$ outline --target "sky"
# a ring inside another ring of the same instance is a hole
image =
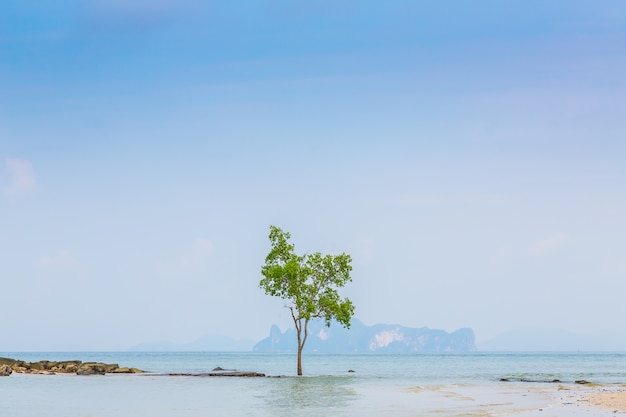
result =
[[[403,1],[399,0],[294,1],[106,0],[61,1],[5,0],[0,3],[0,312],[2,319],[1,351],[122,350],[139,343],[162,340],[185,344],[208,333],[259,340],[267,336],[271,325],[292,326],[283,301],[265,295],[259,288],[260,270],[268,250],[270,224],[290,232],[297,252],[348,253],[353,257],[353,281],[341,291],[356,304],[356,317],[367,324],[392,323],[450,331],[471,326],[479,343],[516,328],[538,327],[580,333],[611,332],[626,335],[626,29],[626,4],[620,0]]]

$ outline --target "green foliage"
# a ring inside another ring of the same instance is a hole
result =
[[[267,256],[261,271],[264,278],[260,282],[260,287],[269,295],[279,297],[288,301],[294,320],[309,320],[313,318],[323,318],[328,327],[333,319],[349,329],[351,317],[354,313],[354,306],[348,298],[341,299],[336,290],[352,280],[350,274],[352,268],[350,255],[344,253],[335,256],[316,253],[300,256],[295,253],[293,244],[288,243],[291,235],[275,226],[270,226],[269,238],[271,243],[271,250]]]

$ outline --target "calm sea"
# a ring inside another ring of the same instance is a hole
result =
[[[150,370],[150,374],[92,376],[15,374],[0,379],[0,417],[64,416],[71,417],[117,417],[284,416],[499,416],[510,415],[575,416],[582,411],[566,398],[568,390],[580,387],[573,381],[584,380],[613,387],[626,385],[626,353],[502,353],[386,355],[350,354],[346,355],[304,354],[304,377],[295,377],[296,357],[290,354],[228,353],[201,352],[168,353],[109,352],[35,353],[5,352],[0,355],[29,361],[48,360],[66,360],[99,361]],[[261,372],[278,378],[214,378],[187,376],[167,376],[163,373],[190,373],[207,372],[218,366],[227,369]]]

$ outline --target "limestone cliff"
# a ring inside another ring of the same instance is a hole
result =
[[[330,327],[326,327],[323,321],[312,321],[309,325],[309,337],[304,348],[304,352],[345,353],[353,352],[358,353],[451,353],[474,352],[476,349],[473,330],[469,328],[460,329],[451,333],[441,330],[426,328],[412,328],[398,325],[380,324],[368,326],[353,318],[351,329],[346,329],[335,323]],[[277,326],[272,326],[269,337],[261,341],[254,346],[254,352],[294,352],[297,348],[295,329],[291,328],[282,333]]]

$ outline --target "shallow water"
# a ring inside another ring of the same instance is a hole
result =
[[[460,355],[339,355],[309,354],[304,357],[304,377],[295,377],[295,356],[284,354],[232,353],[133,353],[120,352],[98,353],[8,353],[0,355],[29,361],[78,359],[85,361],[99,361],[142,368],[154,373],[138,375],[79,376],[73,375],[14,375],[0,379],[1,417],[60,416],[125,417],[148,416],[154,417],[231,416],[381,416],[417,416],[574,415],[578,411],[555,396],[556,384],[541,381],[561,380],[563,386],[574,386],[573,381],[581,379],[604,384],[626,383],[626,354],[562,353],[539,354],[487,353]],[[160,375],[171,372],[207,372],[218,366],[222,368],[261,372],[280,378],[218,378]],[[533,380],[537,382],[500,382],[501,378]],[[536,414],[540,409],[549,409],[552,414]]]

